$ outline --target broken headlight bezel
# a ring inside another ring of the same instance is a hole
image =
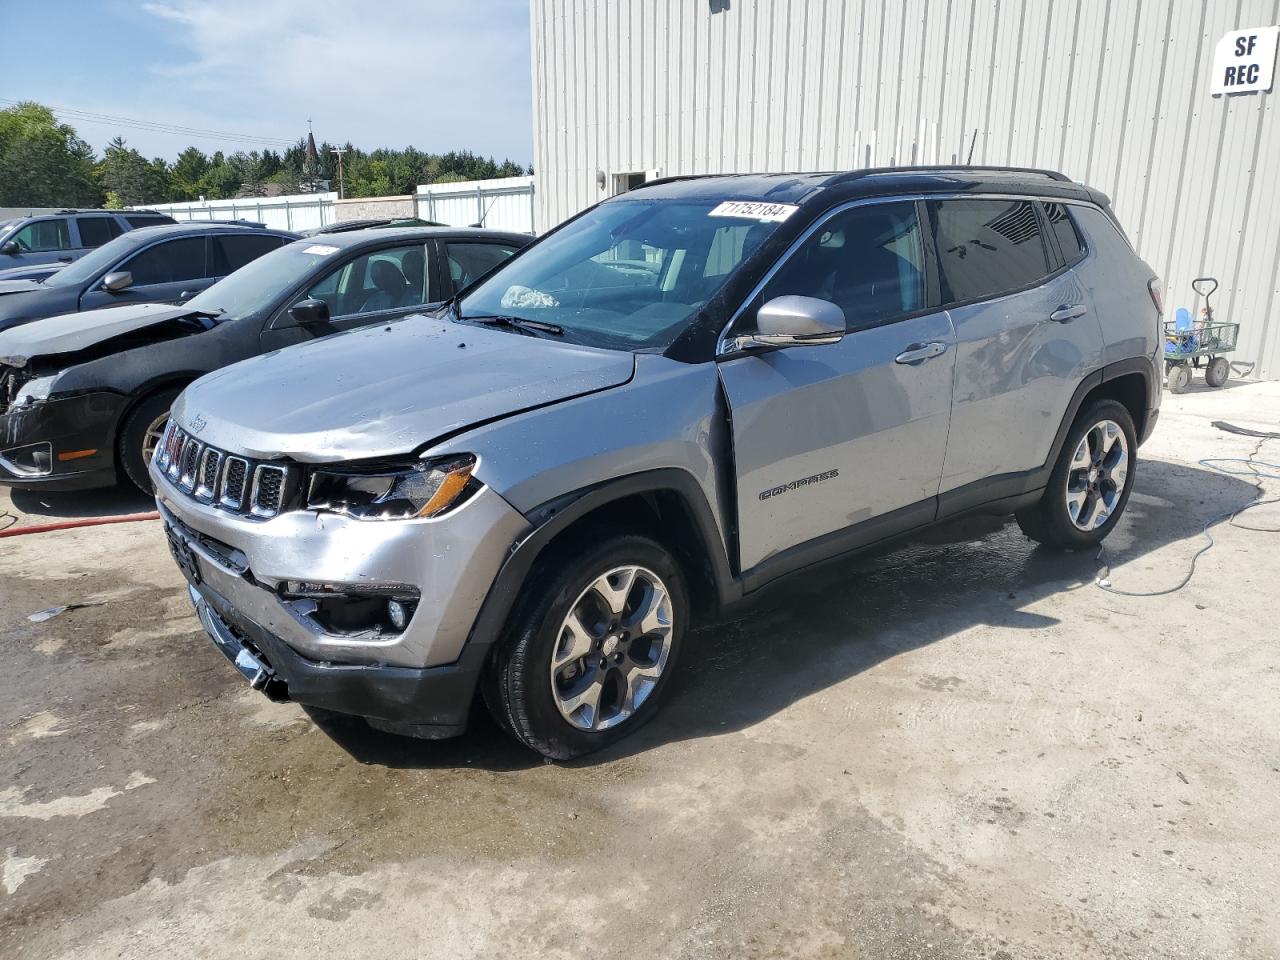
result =
[[[421,461],[409,464],[318,468],[311,471],[307,486],[306,509],[318,512],[336,513],[362,520],[388,520],[427,519],[439,516],[462,503],[480,486],[472,475],[477,461],[473,455],[463,454]]]
[[[21,384],[14,393],[12,403],[13,407],[22,407],[46,400],[49,398],[57,374],[31,378]]]

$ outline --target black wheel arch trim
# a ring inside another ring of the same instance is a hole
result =
[[[574,523],[594,511],[632,496],[659,493],[672,493],[679,497],[693,521],[696,533],[702,541],[718,606],[726,607],[741,595],[741,584],[732,571],[720,527],[701,487],[692,474],[681,468],[658,468],[606,481],[562,496],[541,504],[526,515],[533,529],[513,545],[480,607],[466,644],[489,646],[500,636],[537,559],[552,541]]]

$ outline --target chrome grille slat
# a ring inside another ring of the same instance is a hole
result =
[[[197,499],[209,501],[214,500],[219,473],[219,469],[223,455],[218,449],[210,447],[205,447],[200,462],[194,494]]]

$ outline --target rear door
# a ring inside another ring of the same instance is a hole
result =
[[[758,306],[780,295],[801,295],[834,301],[845,312],[847,333],[840,343],[752,352],[720,361],[719,370],[730,408],[737,489],[740,565],[744,573],[773,558],[771,576],[829,553],[869,542],[933,520],[947,435],[952,392],[954,337],[946,312],[928,306],[925,247],[915,202],[862,202],[839,211],[817,224],[774,272],[734,326],[733,334],[750,333]]]
[[[163,240],[141,250],[114,266],[109,272],[126,271],[132,275],[132,284],[123,291],[113,294],[102,289],[100,279],[82,294],[80,309],[87,310],[130,303],[147,302],[178,303],[211,284],[206,272],[207,237],[200,235]]]
[[[108,214],[98,214],[96,215],[80,215],[73,218],[73,228],[79,239],[74,241],[77,245],[73,252],[74,257],[78,258],[90,250],[97,248],[125,232],[115,217]]]
[[[989,483],[992,478],[1003,477],[1016,486],[1019,475],[1043,466],[1071,397],[1081,378],[1100,363],[1101,332],[1087,292],[1071,264],[1064,263],[1033,200],[1012,198],[959,198],[930,201],[925,205],[938,258],[941,297],[950,314],[957,337],[954,405],[941,486],[944,513],[1007,493]]]

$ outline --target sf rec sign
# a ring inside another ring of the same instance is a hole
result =
[[[1271,89],[1274,76],[1280,25],[1228,32],[1218,43],[1215,49],[1211,82],[1211,95],[1266,91]]]

